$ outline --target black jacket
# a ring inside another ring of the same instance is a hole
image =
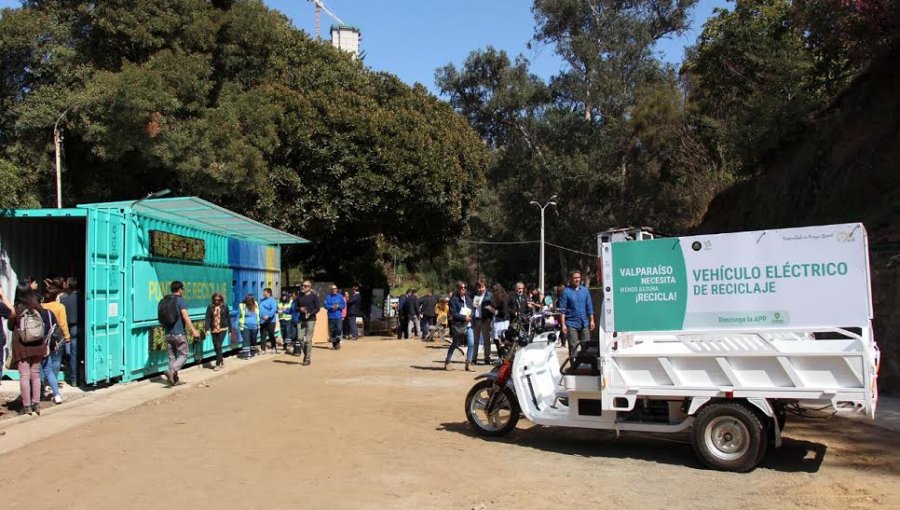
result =
[[[419,301],[418,297],[414,295],[410,295],[406,301],[404,305],[404,315],[411,316],[415,316],[419,314]]]
[[[423,297],[421,301],[421,314],[425,317],[436,317],[435,309],[437,302],[437,298],[432,294]]]
[[[509,297],[501,300],[499,297],[494,296],[490,304],[496,311],[494,317],[498,321],[507,321],[515,314],[512,308],[512,304]]]
[[[314,291],[307,294],[302,294],[296,299],[295,306],[299,314],[299,322],[305,322],[311,320],[315,321],[319,310],[321,307],[318,296]],[[306,315],[299,311],[301,307],[305,307],[307,310]]]
[[[358,291],[354,293],[350,294],[348,301],[347,316],[360,316],[362,304],[361,299],[361,295]]]
[[[224,302],[220,306],[221,310],[220,312],[221,320],[224,321],[225,330],[231,330],[231,322],[230,311],[228,307]],[[204,326],[207,331],[211,332],[212,328],[214,312],[214,305],[210,304],[207,308],[205,316]]]

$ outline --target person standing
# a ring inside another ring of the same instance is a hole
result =
[[[485,364],[489,364],[491,355],[491,326],[494,315],[490,306],[492,301],[492,293],[488,290],[483,282],[480,281],[476,283],[475,295],[473,298],[473,317],[474,353],[472,360],[473,364],[477,364],[479,344],[481,345],[484,355],[484,360]]]
[[[64,344],[65,349],[64,354],[68,371],[68,384],[73,387],[77,387],[80,370],[80,365],[78,353],[78,346],[80,342],[81,325],[83,322],[81,313],[83,308],[82,305],[82,297],[81,293],[78,289],[79,283],[78,279],[74,277],[70,277],[66,280],[65,287],[66,293],[60,297],[59,301],[64,305],[69,323],[68,326],[70,337],[70,341]]]
[[[405,305],[407,317],[408,317],[408,326],[409,330],[407,333],[406,338],[411,336],[414,337],[420,334],[419,327],[420,306],[420,302],[417,295],[417,289],[411,289]]]
[[[528,309],[529,297],[526,291],[524,282],[517,282],[515,286],[516,293],[512,297],[510,303],[512,307],[513,315],[511,318],[516,318],[527,313]]]
[[[421,325],[421,338],[424,340],[429,333],[431,328],[435,326],[436,322],[436,312],[437,300],[433,293],[433,289],[429,288],[421,300],[421,314],[422,318]]]
[[[216,292],[212,295],[210,304],[207,308],[205,316],[205,329],[210,332],[216,356],[216,363],[213,369],[215,371],[221,370],[224,366],[223,351],[223,342],[231,327],[230,311],[221,293]]]
[[[294,337],[292,317],[291,311],[293,307],[294,297],[286,291],[282,291],[281,298],[278,304],[278,315],[281,334],[285,353],[292,342]]]
[[[474,335],[472,327],[472,316],[473,302],[466,292],[466,283],[461,281],[457,283],[457,291],[450,300],[451,344],[448,350],[444,366],[444,370],[450,370],[450,362],[455,350],[463,340],[466,342],[467,348],[465,367],[466,371],[471,371],[471,365],[474,355]]]
[[[349,296],[349,292],[345,291],[340,292],[344,300],[345,307],[342,311],[341,325],[342,329],[342,338],[349,336],[348,310]]]
[[[163,374],[170,386],[178,385],[179,381],[178,371],[182,368],[188,357],[187,331],[196,339],[200,337],[199,332],[195,329],[188,313],[187,305],[183,295],[184,283],[176,280],[172,282],[170,286],[172,305],[177,312],[177,318],[171,326],[163,325],[167,344],[168,368]]]
[[[44,280],[44,297],[43,308],[53,314],[62,336],[54,335],[48,347],[49,353],[42,361],[41,366],[42,379],[46,380],[52,390],[52,399],[55,404],[63,403],[59,387],[59,373],[62,357],[65,350],[64,343],[70,342],[70,335],[68,327],[69,320],[67,316],[65,306],[57,300],[62,291],[62,286],[64,282],[60,277],[52,280],[48,279]]]
[[[578,344],[589,341],[590,333],[596,329],[591,296],[587,288],[581,285],[582,276],[580,271],[572,271],[569,276],[569,285],[564,289],[560,299],[561,325],[561,334],[567,338],[569,355],[573,356]]]
[[[509,328],[509,320],[512,313],[510,300],[509,296],[503,287],[498,283],[492,287],[492,299],[489,308],[494,313],[494,317],[492,331],[492,339],[500,341],[504,332]],[[488,358],[485,364],[490,364],[491,360]]]
[[[260,322],[259,308],[252,293],[246,296],[244,300],[239,306],[239,315],[238,324],[242,340],[242,346],[241,359],[248,359],[256,355],[257,342]]]
[[[407,302],[411,294],[411,289],[407,289],[406,294],[401,295],[398,301],[398,313],[399,317],[398,334],[398,339],[408,339],[409,317],[407,310]]]
[[[343,295],[338,290],[337,285],[331,285],[330,294],[326,296],[324,304],[328,314],[328,321],[330,341],[334,350],[339,350],[342,337],[342,319],[343,311],[346,306]]]
[[[440,333],[440,340],[444,340],[444,333],[448,327],[449,309],[449,299],[442,296],[438,301],[435,307],[435,315],[436,313],[435,321]]]
[[[275,333],[278,310],[278,305],[273,296],[272,289],[267,287],[263,291],[263,299],[259,302],[260,330],[261,335],[260,346],[263,353],[267,352],[267,343],[270,343],[273,350],[277,355],[277,341]]]
[[[360,294],[358,285],[352,285],[352,291],[349,295],[347,306],[347,319],[349,323],[349,335],[352,340],[357,340],[360,336],[357,326],[357,317],[361,316],[362,305],[361,294]]]
[[[38,294],[28,282],[17,287],[15,302],[12,312],[9,314],[8,327],[12,332],[12,363],[18,368],[22,408],[18,414],[40,414],[41,377],[40,373],[42,360],[48,353],[48,340],[52,329],[56,324],[54,315],[41,306]],[[40,321],[37,339],[27,341],[28,333],[33,329],[28,325],[34,323],[38,317]]]
[[[316,317],[320,309],[320,304],[318,295],[313,292],[311,282],[307,280],[302,283],[302,293],[298,298],[295,304],[298,326],[298,342],[302,343],[299,350],[295,343],[294,355],[297,356],[302,352],[304,358],[302,362],[302,366],[307,366],[311,364],[311,351],[316,321]]]

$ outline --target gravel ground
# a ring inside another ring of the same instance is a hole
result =
[[[313,366],[303,367],[290,356],[275,356],[205,382],[192,384],[190,371],[183,376],[189,386],[120,413],[104,416],[1,455],[0,483],[6,508],[115,508],[336,508],[523,509],[570,508],[811,509],[900,508],[900,434],[875,427],[862,420],[807,418],[789,420],[784,447],[769,454],[761,467],[746,475],[703,470],[686,442],[632,435],[617,439],[609,432],[537,427],[521,421],[516,431],[498,441],[474,436],[464,418],[463,399],[474,378],[457,363],[455,372],[440,371],[446,348],[421,342],[368,338],[332,352],[322,343],[313,352]],[[228,365],[242,363],[229,357]]]

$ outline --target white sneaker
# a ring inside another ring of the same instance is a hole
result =
[[[49,398],[53,393],[52,392],[52,388],[48,385],[46,386],[45,386],[43,391],[43,395],[45,398]]]
[[[53,398],[53,402],[56,404],[61,404],[63,401],[61,395],[55,395]]]

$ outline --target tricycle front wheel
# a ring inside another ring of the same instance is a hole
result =
[[[520,409],[514,392],[505,386],[495,389],[493,380],[483,380],[475,384],[469,392],[466,398],[465,405],[467,419],[479,435],[491,437],[498,437],[506,434],[516,427],[520,413]],[[491,400],[491,396],[499,390],[493,401],[491,409],[487,409],[488,404]]]

